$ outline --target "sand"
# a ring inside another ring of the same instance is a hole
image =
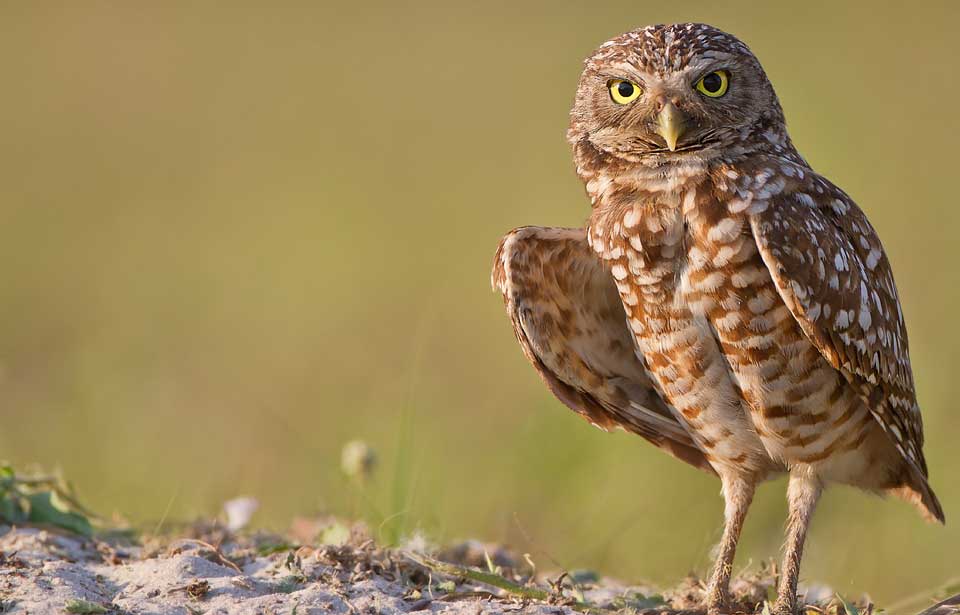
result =
[[[0,526],[0,613],[44,614],[65,613],[160,614],[313,614],[392,615],[402,613],[474,615],[507,613],[565,615],[579,612],[676,613],[695,609],[703,598],[703,583],[692,577],[662,597],[649,587],[630,586],[584,573],[569,575],[542,573],[534,575],[525,560],[495,546],[467,542],[444,550],[430,549],[421,541],[413,541],[402,549],[380,549],[358,528],[341,533],[339,544],[296,546],[290,537],[259,535],[239,536],[216,523],[184,528],[170,536],[130,542],[85,538],[52,529]],[[744,612],[756,612],[770,592],[776,578],[763,571],[735,581],[733,590]],[[514,584],[509,591],[494,586],[501,581]],[[454,569],[437,561],[454,562]]]

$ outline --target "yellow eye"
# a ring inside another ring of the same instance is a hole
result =
[[[707,74],[698,81],[695,86],[698,91],[711,98],[718,98],[722,96],[727,92],[729,84],[729,75],[727,71],[723,70],[719,70]]]
[[[613,80],[608,83],[609,90],[612,100],[618,104],[625,105],[631,102],[637,98],[642,94],[642,89],[634,83],[626,80]]]

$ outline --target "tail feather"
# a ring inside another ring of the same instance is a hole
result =
[[[929,522],[938,522],[945,525],[945,515],[939,500],[929,484],[927,477],[914,464],[908,464],[908,475],[904,483],[897,487],[888,490],[888,492],[914,505],[925,519]]]

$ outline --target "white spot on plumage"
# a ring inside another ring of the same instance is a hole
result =
[[[726,266],[738,252],[738,249],[728,244],[720,247],[712,260],[712,264],[718,268]]]
[[[742,227],[741,221],[735,218],[729,217],[722,219],[718,222],[709,230],[707,238],[712,242],[723,243],[728,243],[738,236]]]
[[[748,309],[755,314],[763,314],[774,305],[774,298],[772,294],[768,292],[762,292],[748,299],[747,302]]]
[[[701,280],[695,286],[695,290],[702,292],[714,292],[723,285],[725,277],[721,271],[713,271]]]
[[[696,189],[691,189],[686,191],[683,202],[683,206],[682,210],[684,214],[688,214],[693,211],[696,204]]]
[[[838,251],[834,256],[834,264],[835,268],[839,271],[844,271],[846,268],[846,263],[844,258],[843,253]]]
[[[847,312],[844,310],[840,310],[838,313],[834,322],[835,326],[840,329],[845,329],[849,326],[850,322],[848,318]]]
[[[734,198],[728,202],[728,208],[731,213],[741,213],[749,208],[753,200],[752,195],[744,198]]]
[[[725,313],[725,315],[715,321],[715,326],[721,331],[730,331],[736,328],[742,321],[740,313],[734,309]]]

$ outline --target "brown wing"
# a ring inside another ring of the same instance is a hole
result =
[[[506,234],[497,250],[492,275],[492,285],[503,294],[506,308],[523,351],[552,392],[565,404],[593,424],[605,430],[621,427],[639,435],[682,460],[702,469],[713,472],[704,455],[653,388],[641,360],[637,357],[622,305],[612,277],[601,265],[587,244],[584,229],[523,227]]]
[[[904,459],[909,469],[909,484],[917,490],[929,512],[943,522],[943,512],[927,481],[927,469],[922,450],[923,438],[922,421],[914,389],[905,324],[890,264],[876,233],[859,207],[841,190],[817,175],[795,171],[791,180],[777,184],[785,188],[767,201],[754,202],[749,208],[751,226],[763,258],[782,297],[806,335],[833,366],[841,372],[857,391]]]

